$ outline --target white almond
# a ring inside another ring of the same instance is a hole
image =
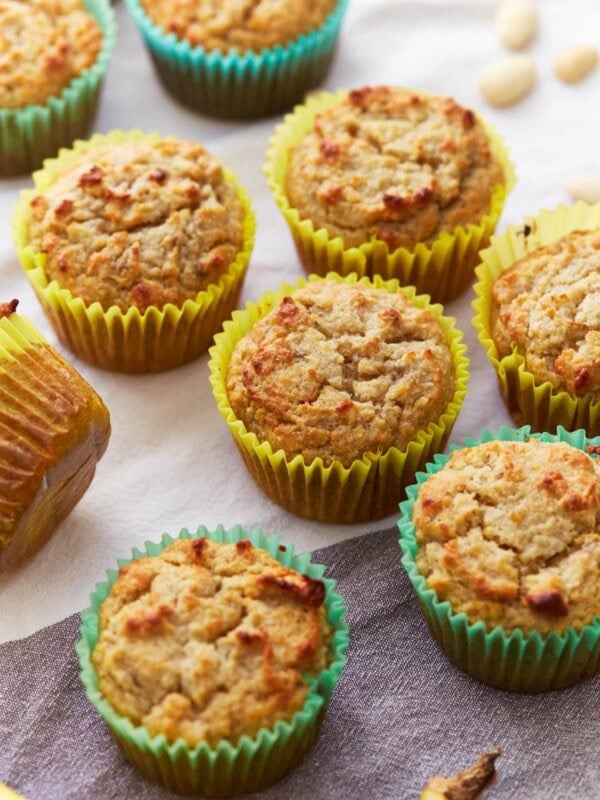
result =
[[[497,107],[509,106],[519,101],[529,93],[535,84],[537,74],[535,65],[532,59],[526,55],[516,55],[493,62],[484,69],[480,76],[479,85],[481,93],[488,103]]]
[[[574,200],[582,200],[590,204],[600,202],[600,174],[582,174],[573,177],[566,182],[566,187],[572,196]]]
[[[578,82],[588,75],[598,65],[598,49],[591,45],[575,45],[561,51],[557,56],[554,62],[554,71],[558,78],[568,83],[574,83]]]
[[[520,50],[528,46],[537,34],[539,22],[537,8],[533,0],[500,0],[496,8],[494,20],[497,33],[504,46],[514,50]]]

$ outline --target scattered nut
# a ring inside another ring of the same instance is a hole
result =
[[[575,45],[562,50],[557,56],[553,64],[554,72],[559,79],[567,83],[575,83],[580,81],[596,68],[598,61],[598,49],[591,45]]]
[[[470,767],[464,771],[450,778],[435,776],[431,779],[421,794],[420,800],[478,800],[481,796],[483,791],[494,781],[496,774],[494,762],[502,752],[497,748],[492,751],[483,755]]]
[[[498,107],[510,106],[522,99],[530,92],[534,85],[537,77],[536,67],[532,59],[526,55],[516,55],[493,62],[484,69],[480,76],[479,85],[482,95],[490,105]]]
[[[581,200],[590,204],[600,202],[600,173],[598,174],[582,174],[573,177],[566,182],[566,188],[572,196],[574,200]]]
[[[501,0],[497,6],[494,17],[495,27],[500,39],[505,46],[514,50],[521,50],[531,43],[538,31],[538,13],[537,8],[533,0]]]

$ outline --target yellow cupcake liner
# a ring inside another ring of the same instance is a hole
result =
[[[321,458],[315,458],[308,466],[300,454],[289,459],[283,450],[274,451],[267,441],[261,442],[236,416],[229,402],[226,387],[229,360],[237,342],[285,297],[306,284],[308,280],[300,279],[293,285],[285,284],[276,291],[269,291],[256,303],[248,302],[244,310],[236,311],[215,339],[215,344],[210,350],[209,377],[217,404],[249,471],[260,487],[269,497],[292,513],[325,522],[354,523],[381,518],[396,511],[406,486],[414,480],[415,475],[435,453],[444,449],[465,396],[468,377],[468,362],[461,332],[455,328],[455,319],[443,316],[441,305],[432,305],[426,295],[417,295],[413,287],[401,287],[397,280],[384,281],[380,276],[359,278],[355,273],[345,277],[330,272],[326,279],[352,284],[357,283],[385,289],[391,293],[402,292],[419,308],[427,308],[438,317],[451,351],[455,372],[455,392],[446,410],[439,419],[418,432],[405,450],[392,447],[383,453],[368,453],[347,467],[337,461],[326,467]],[[310,275],[308,282],[323,280],[320,276]]]
[[[390,252],[386,242],[374,239],[357,247],[345,248],[341,237],[331,238],[325,228],[316,229],[311,219],[302,219],[298,211],[290,205],[285,190],[289,151],[312,129],[316,115],[339,103],[349,94],[344,88],[335,93],[320,92],[308,98],[304,105],[298,105],[275,130],[268,149],[265,171],[270,189],[289,227],[299,256],[307,272],[313,272],[323,276],[332,270],[342,275],[356,273],[361,277],[379,275],[385,279],[397,279],[402,285],[414,285],[419,293],[428,293],[434,301],[444,303],[459,295],[472,282],[474,269],[479,262],[479,251],[487,246],[503,209],[505,198],[516,182],[514,169],[503,141],[493,128],[481,120],[489,137],[491,149],[501,164],[506,184],[497,186],[493,193],[489,212],[478,223],[456,228],[453,233],[444,232],[429,246],[419,242],[412,252],[404,247]]]
[[[492,287],[495,280],[518,260],[539,247],[551,244],[572,231],[600,228],[600,204],[590,205],[580,202],[572,206],[560,206],[554,210],[542,210],[537,217],[527,217],[522,226],[511,226],[505,234],[492,237],[491,246],[481,253],[482,262],[476,269],[477,282],[474,286],[476,297],[472,304],[475,311],[473,322],[480,341],[497,373],[501,392],[509,411],[517,424],[529,424],[534,431],[555,431],[559,425],[570,431],[583,428],[590,437],[600,435],[600,397],[592,393],[580,396],[554,389],[550,382],[536,383],[533,374],[527,369],[524,357],[513,347],[511,354],[500,358],[491,334]]]
[[[28,239],[28,212],[31,199],[51,186],[61,173],[76,161],[81,153],[91,148],[109,144],[161,138],[157,133],[146,134],[139,130],[126,131],[114,130],[106,134],[96,134],[88,140],[77,140],[71,149],[61,149],[57,158],[46,160],[43,169],[33,173],[35,189],[23,191],[15,209],[13,221],[14,237],[19,259],[42,306],[59,339],[79,357],[100,368],[129,373],[156,372],[177,367],[196,358],[206,351],[223,320],[230,316],[238,301],[254,240],[255,222],[248,195],[230,171],[224,170],[225,178],[233,184],[244,209],[243,247],[226,272],[218,280],[181,305],[167,304],[161,309],[152,305],[142,314],[136,306],[124,312],[115,305],[104,311],[99,301],[89,305],[53,280],[49,282],[45,270],[45,255],[34,250]]]

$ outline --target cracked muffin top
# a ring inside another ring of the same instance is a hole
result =
[[[274,450],[283,449],[289,459],[300,453],[307,464],[319,456],[326,465],[339,460],[346,466],[368,453],[381,453],[393,446],[403,450],[419,431],[440,418],[454,394],[454,371],[451,353],[439,321],[431,311],[416,307],[402,292],[392,293],[382,288],[325,280],[308,283],[288,296],[237,343],[231,357],[227,378],[227,394],[234,413],[262,441],[268,440]]]
[[[253,738],[262,727],[271,728],[277,720],[289,720],[304,703],[309,689],[305,675],[315,676],[329,665],[332,635],[323,603],[325,596],[325,585],[283,565],[246,539],[233,544],[220,544],[204,538],[175,541],[157,556],[138,559],[123,568],[100,609],[100,636],[92,655],[101,692],[116,711],[155,735],[163,733],[170,742],[182,736],[192,747],[202,740],[214,747],[223,738],[234,743],[244,734]]]
[[[588,624],[600,611],[600,467],[594,457],[566,443],[543,443],[532,437],[526,442],[495,441],[452,452],[448,462],[421,485],[412,515],[418,544],[417,567],[441,600],[448,600],[455,613],[465,612],[471,623],[482,620],[490,629],[498,625],[509,631],[520,627],[525,634],[536,630],[543,634]],[[595,454],[599,448],[589,447]]]
[[[0,108],[14,109],[33,104],[45,104],[49,97],[59,95],[72,79],[95,63],[102,44],[102,32],[93,18],[87,13],[82,0],[0,0]]]
[[[142,313],[150,306],[161,308],[168,302],[179,306],[219,279],[243,247],[243,207],[234,185],[226,179],[217,160],[197,143],[172,139],[135,141],[103,146],[83,151],[78,158],[47,190],[30,201],[28,229],[29,242],[35,251],[45,254],[45,271],[49,280],[54,280],[88,305],[98,300],[105,311],[114,304],[124,311],[135,305]]]
[[[401,247],[412,249],[419,241],[429,244],[444,231],[452,233],[456,227],[478,222],[489,211],[493,191],[504,179],[502,168],[491,152],[488,137],[474,113],[449,98],[429,95],[391,86],[378,86],[352,90],[341,102],[317,115],[312,130],[290,151],[285,184],[286,197],[303,219],[311,219],[317,229],[325,227],[330,237],[341,237],[346,247],[358,246],[375,238],[385,241],[391,251]]]
[[[555,389],[564,390],[577,395],[600,391],[600,231],[574,231],[555,243],[538,248],[517,262],[496,280],[492,290],[491,331],[500,358],[510,354],[513,347],[524,357],[526,366],[534,375],[537,383],[550,381]]]
[[[258,52],[266,48],[287,44],[302,35],[322,25],[339,0],[193,0],[141,0],[143,7],[152,21],[168,33],[173,33],[180,39],[186,39],[194,46],[201,46],[206,50],[218,50],[226,52],[234,48],[241,52],[251,50]]]

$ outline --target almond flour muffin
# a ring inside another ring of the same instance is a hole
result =
[[[576,204],[543,211],[537,217],[528,217],[522,225],[512,226],[501,236],[495,236],[490,246],[481,252],[481,263],[476,269],[474,325],[481,343],[498,376],[499,387],[509,411],[517,423],[530,424],[533,430],[554,432],[561,426],[568,430],[585,429],[588,436],[600,435],[600,205]]]
[[[268,441],[274,450],[283,449],[289,459],[300,454],[308,466],[317,457],[327,466],[337,461],[347,467],[368,453],[381,454],[393,446],[403,451],[418,432],[440,417],[455,392],[452,355],[439,321],[429,310],[415,307],[405,295],[373,287],[325,280],[308,284],[287,297],[238,342],[231,356],[227,378],[227,392],[234,413],[260,441]]]
[[[77,647],[86,693],[127,755],[149,778],[179,793],[220,797],[256,791],[274,783],[299,762],[316,737],[329,699],[345,664],[348,636],[343,599],[332,591],[336,582],[322,576],[325,569],[258,530],[246,531],[237,525],[232,531],[199,529],[194,535],[184,529],[175,541],[166,534],[159,545],[146,541],[144,554],[134,550],[134,559],[108,574],[108,582],[97,585],[91,597],[91,607],[82,614],[82,638]]]
[[[17,300],[0,304],[0,573],[14,568],[36,553],[48,540],[58,524],[78,503],[93,479],[96,465],[106,449],[110,434],[109,412],[96,392],[81,376],[39,333],[24,317],[16,313]]]
[[[454,330],[454,319],[443,317],[441,307],[429,304],[429,297],[416,295],[412,287],[400,287],[396,281],[343,278],[331,272],[325,279],[315,276],[267,293],[255,304],[249,303],[222,327],[210,352],[210,379],[217,404],[250,473],[267,495],[290,511],[312,519],[340,523],[354,523],[376,519],[394,512],[407,484],[434,453],[443,450],[466,393],[468,362],[460,331]]]
[[[283,46],[323,24],[336,5],[336,0],[266,0],[239,2],[235,0],[199,0],[193,4],[185,0],[141,0],[141,4],[152,21],[158,25],[166,32],[174,33],[179,39],[186,39],[194,47],[201,46],[207,51],[218,50],[225,54],[235,48],[240,52],[249,51],[259,52],[266,48],[272,48],[277,45]]]
[[[79,355],[101,366],[126,371],[154,371],[176,366],[200,355],[238,299],[253,239],[253,218],[244,192],[199,143],[132,133],[115,132],[75,146],[36,175],[38,191],[24,193],[17,211],[16,236],[22,262],[59,336]],[[56,314],[56,300],[66,307]],[[65,325],[66,313],[74,320]]]
[[[0,108],[20,108],[32,104],[45,104],[49,97],[58,96],[71,80],[96,62],[102,42],[102,31],[80,0],[0,0]]]
[[[531,434],[529,428],[502,428],[495,434],[484,430],[478,440],[466,439],[464,447],[427,464],[400,507],[402,561],[434,638],[449,659],[472,676],[494,686],[520,692],[539,692],[557,689],[593,675],[600,670],[600,597],[596,589],[600,578],[600,467],[597,460],[600,438],[587,439],[583,431]]]
[[[429,293],[436,300],[445,301],[460,293],[471,279],[478,251],[493,229],[505,195],[512,182],[512,172],[501,144],[470,109],[463,108],[454,100],[394,86],[377,86],[319,95],[294,111],[278,129],[271,143],[267,172],[272,190],[290,226],[306,271],[322,274],[328,270],[393,277]],[[453,260],[452,249],[461,252]]]
[[[114,42],[115,32],[114,12],[107,0],[51,0],[0,0],[0,175],[8,175],[31,171],[41,165],[43,158],[54,154],[62,146],[70,145],[75,138],[86,135],[95,114],[101,88]]]
[[[495,281],[492,291],[491,332],[500,358],[509,355],[514,347],[524,358],[526,368],[532,373],[537,383],[549,381],[555,390],[565,390],[576,395],[600,392],[600,230],[571,232],[555,243],[538,248],[518,261]]]
[[[277,113],[289,108],[324,79],[331,63],[347,0],[201,0],[192,4],[186,0],[125,0],[152,57],[159,77],[169,92],[182,103],[212,116],[238,119],[259,117]]]

